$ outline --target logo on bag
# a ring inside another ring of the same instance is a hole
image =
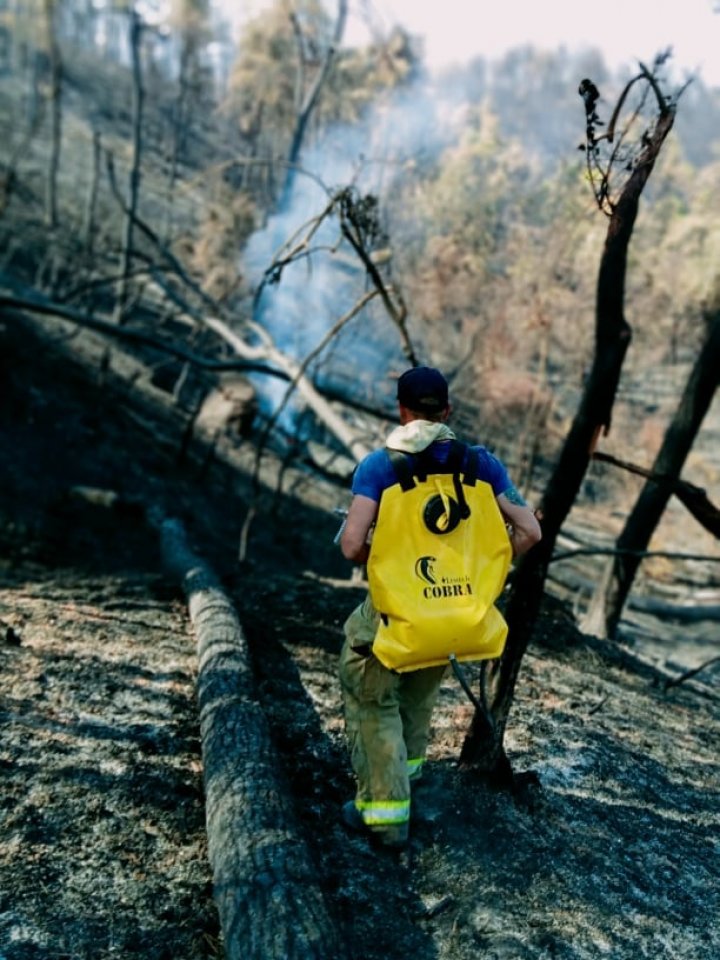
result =
[[[432,566],[437,558],[431,556],[422,556],[416,561],[415,568],[415,573],[418,578],[431,585],[436,585],[436,580]]]
[[[440,576],[436,573],[434,568],[437,558],[428,554],[417,559],[415,566],[415,575],[422,581],[428,585],[422,588],[422,596],[427,600],[455,597],[472,596],[474,592],[469,578],[465,575],[454,577]]]

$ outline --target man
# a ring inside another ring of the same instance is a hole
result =
[[[420,778],[424,763],[432,711],[447,662],[401,671],[389,668],[372,650],[382,624],[387,625],[387,617],[373,607],[373,581],[370,576],[370,594],[345,622],[345,640],[340,661],[340,674],[351,760],[357,781],[356,799],[345,804],[341,815],[347,827],[367,834],[381,846],[402,847],[407,843],[409,830],[411,782]],[[446,464],[453,448],[461,450],[465,459],[461,470],[468,472],[470,459],[480,487],[492,492],[502,520],[506,523],[513,554],[521,555],[541,539],[538,521],[512,484],[502,463],[481,446],[466,448],[457,444],[447,422],[451,409],[446,378],[435,368],[417,367],[407,371],[398,379],[397,392],[400,425],[388,437],[385,447],[372,452],[357,466],[352,483],[353,496],[340,541],[343,556],[361,565],[369,561],[372,549],[370,534],[377,519],[379,535],[384,513],[378,518],[382,497],[398,483],[397,459],[422,457],[425,472],[449,472]],[[384,554],[393,552],[393,531],[382,528]],[[449,497],[438,485],[439,496],[434,499],[448,507],[442,524],[450,522]],[[419,572],[435,584],[428,562]],[[401,522],[397,534],[397,551],[404,549]],[[424,587],[426,594],[443,592],[441,587]],[[502,521],[498,521],[508,555],[507,538]],[[394,590],[393,584],[385,584],[384,595]],[[434,562],[434,555],[420,558]],[[455,489],[463,496],[458,480]]]

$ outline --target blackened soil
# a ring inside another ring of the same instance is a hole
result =
[[[443,683],[426,777],[415,793],[410,854],[400,859],[372,850],[363,839],[348,835],[338,820],[339,805],[352,795],[335,670],[343,620],[363,592],[318,581],[310,571],[304,576],[278,579],[243,604],[243,620],[253,645],[265,703],[297,793],[299,817],[315,843],[319,868],[357,958],[496,958],[711,957],[718,949],[718,822],[717,703],[682,687],[663,695],[652,672],[597,642],[585,643],[564,609],[548,600],[538,640],[526,658],[507,741],[515,771],[536,771],[540,781],[520,802],[459,770],[456,760],[473,710],[451,676]]]
[[[0,670],[2,685],[0,744],[0,956],[10,959],[216,957],[221,951],[206,857],[193,640],[180,591],[162,574],[155,538],[134,503],[155,504],[183,518],[198,548],[217,569],[234,599],[251,646],[258,686],[298,818],[339,926],[356,960],[514,958],[695,960],[720,956],[719,725],[717,692],[691,680],[664,693],[660,676],[625,650],[579,636],[566,609],[548,598],[535,640],[524,660],[506,745],[516,771],[535,770],[541,783],[520,803],[458,769],[456,761],[472,710],[454,681],[446,678],[435,718],[427,776],[415,794],[411,849],[403,858],[378,852],[340,826],[339,807],[352,793],[336,675],[343,621],[363,593],[330,543],[336,525],[326,506],[343,495],[298,481],[252,524],[245,563],[235,561],[250,488],[249,475],[202,456],[178,458],[183,418],[169,409],[162,415],[112,376],[100,385],[94,373],[69,361],[62,341],[14,321],[1,331],[0,410]],[[115,490],[125,506],[101,507],[72,490],[80,485]]]

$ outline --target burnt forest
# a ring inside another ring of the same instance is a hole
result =
[[[418,38],[400,27],[373,31],[364,47],[347,42],[348,2],[265,2],[237,33],[210,0],[1,0],[0,28],[0,960],[477,960],[712,960],[720,955],[720,89],[678,69],[670,50],[647,49],[624,70],[608,68],[599,50],[547,52],[530,47],[431,73]],[[513,564],[499,604],[511,629],[500,660],[464,665],[473,701],[448,669],[434,716],[426,773],[413,795],[410,844],[402,853],[375,848],[343,826],[339,810],[354,794],[337,670],[345,620],[367,592],[366,570],[344,559],[336,541],[355,466],[396,425],[396,381],[405,368],[438,366],[449,379],[454,433],[497,454],[542,523],[543,541]],[[483,728],[475,702],[482,695],[493,724]]]

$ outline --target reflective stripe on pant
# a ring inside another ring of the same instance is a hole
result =
[[[408,776],[410,781],[416,781],[420,779],[422,775],[422,767],[425,761],[425,757],[415,757],[407,759],[407,768]]]
[[[433,667],[401,674],[388,670],[374,657],[365,652],[373,640],[377,626],[377,616],[368,598],[349,616],[345,626],[346,640],[340,657],[340,676],[345,712],[345,723],[357,785],[356,805],[366,824],[374,829],[391,832],[400,837],[406,836],[410,812],[410,780],[419,778],[425,756],[432,713],[445,667]]]

